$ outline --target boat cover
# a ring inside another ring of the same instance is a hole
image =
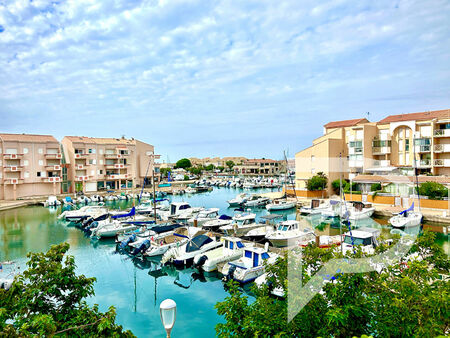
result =
[[[411,206],[407,209],[400,212],[399,215],[401,215],[405,214],[405,215],[409,212],[414,210],[414,201]]]
[[[135,207],[133,207],[130,211],[130,212],[126,214],[122,214],[111,216],[112,219],[116,219],[128,217],[136,215],[135,214]]]
[[[224,214],[220,216],[219,219],[222,220],[230,220],[233,218],[227,215]]]
[[[194,237],[192,240],[187,243],[186,252],[191,252],[199,250],[201,247],[213,241],[211,238],[205,235],[201,235]]]
[[[182,226],[181,224],[176,223],[174,224],[159,226],[152,227],[151,230],[158,234],[165,232],[174,230]]]

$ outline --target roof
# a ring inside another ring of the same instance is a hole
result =
[[[65,136],[65,138],[66,138],[72,142],[78,143],[93,144],[106,144],[125,145],[133,145],[135,144],[134,139],[116,138],[99,138],[80,136]]]
[[[407,121],[420,120],[428,120],[438,118],[450,118],[450,109],[446,109],[444,110],[431,111],[412,113],[395,115],[391,115],[379,121],[378,124],[385,124],[395,122]]]
[[[278,161],[270,159],[248,159],[243,162],[245,163],[277,163],[281,161]]]
[[[340,121],[336,121],[330,122],[324,125],[325,128],[337,128],[354,126],[360,123],[368,123],[369,121],[365,118],[357,118],[359,119],[344,120]]]
[[[352,179],[353,182],[358,183],[381,183],[414,184],[415,182],[415,176],[395,175],[359,175]],[[431,182],[436,182],[442,184],[450,184],[450,177],[444,176],[432,176],[418,175],[418,183]]]
[[[58,143],[58,141],[53,136],[49,135],[24,134],[11,134],[3,133],[5,134],[0,134],[0,138],[4,141],[26,142],[33,142],[42,143],[47,142],[54,143]]]

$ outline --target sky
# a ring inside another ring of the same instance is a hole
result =
[[[281,159],[285,150],[292,157],[322,134],[324,124],[330,121],[364,117],[377,121],[388,115],[450,108],[450,2],[446,0],[309,1],[255,0],[233,1],[157,0],[72,0],[0,0],[0,132],[50,134],[59,139],[66,135],[101,137],[133,137],[154,145],[163,160],[173,162],[182,157],[239,156]]]

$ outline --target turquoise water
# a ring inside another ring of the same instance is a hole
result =
[[[217,315],[214,305],[225,298],[227,294],[220,279],[214,274],[206,276],[200,275],[194,269],[178,270],[171,267],[161,268],[157,260],[149,261],[132,260],[128,256],[117,254],[113,241],[94,241],[84,236],[83,232],[56,219],[61,210],[38,207],[28,207],[0,212],[0,261],[15,260],[21,267],[25,265],[27,252],[47,251],[50,245],[67,241],[71,244],[70,254],[75,256],[78,273],[96,277],[95,289],[96,295],[88,300],[91,304],[96,303],[105,311],[111,304],[117,308],[117,322],[140,337],[166,337],[160,320],[159,313],[159,304],[164,299],[171,298],[176,301],[178,309],[176,323],[172,333],[172,337],[215,337],[214,325],[223,319]],[[222,213],[233,214],[233,208],[229,209],[226,201],[242,191],[238,189],[215,188],[214,191],[200,194],[172,196],[171,200],[188,201],[193,206],[218,207]],[[375,220],[358,226],[367,225],[382,227],[387,233],[386,220]],[[117,202],[108,206],[123,209],[131,205],[126,202]],[[325,226],[321,231],[332,234],[339,233],[339,230]],[[440,234],[437,241],[448,248],[447,237]],[[297,216],[292,211],[279,212],[291,220]],[[264,209],[255,209],[258,216],[268,214]]]

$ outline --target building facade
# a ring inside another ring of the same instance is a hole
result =
[[[20,198],[36,196],[57,195],[61,189],[61,155],[60,144],[53,136],[47,135],[13,134],[0,134],[0,199],[13,200]]]
[[[324,172],[328,177],[330,182],[341,177],[351,180],[362,173],[369,174],[401,174],[413,175],[415,165],[419,174],[450,175],[450,109],[435,111],[395,115],[391,115],[377,122],[370,122],[364,118],[350,120],[330,122],[324,126],[324,134],[313,141],[313,145],[301,151],[296,154],[296,188],[301,189],[306,188],[306,181],[318,172]]]
[[[62,141],[64,152],[65,164],[68,168],[67,179],[70,185],[69,192],[81,191],[86,192],[92,192],[107,189],[126,189],[142,185],[147,172],[147,175],[151,176],[154,164],[154,148],[153,146],[134,139],[118,138],[99,138],[72,136],[65,136]]]
[[[192,166],[199,166],[197,165],[207,166],[212,164],[216,167],[227,167],[226,162],[228,161],[232,161],[236,164],[240,164],[247,160],[247,158],[243,157],[222,157],[224,158],[217,157],[209,158],[211,157],[200,158],[202,159],[193,157],[188,159],[191,161]]]
[[[233,167],[234,173],[239,175],[262,176],[273,176],[279,175],[285,172],[286,168],[284,161],[278,161],[270,159],[247,159],[240,164]]]

